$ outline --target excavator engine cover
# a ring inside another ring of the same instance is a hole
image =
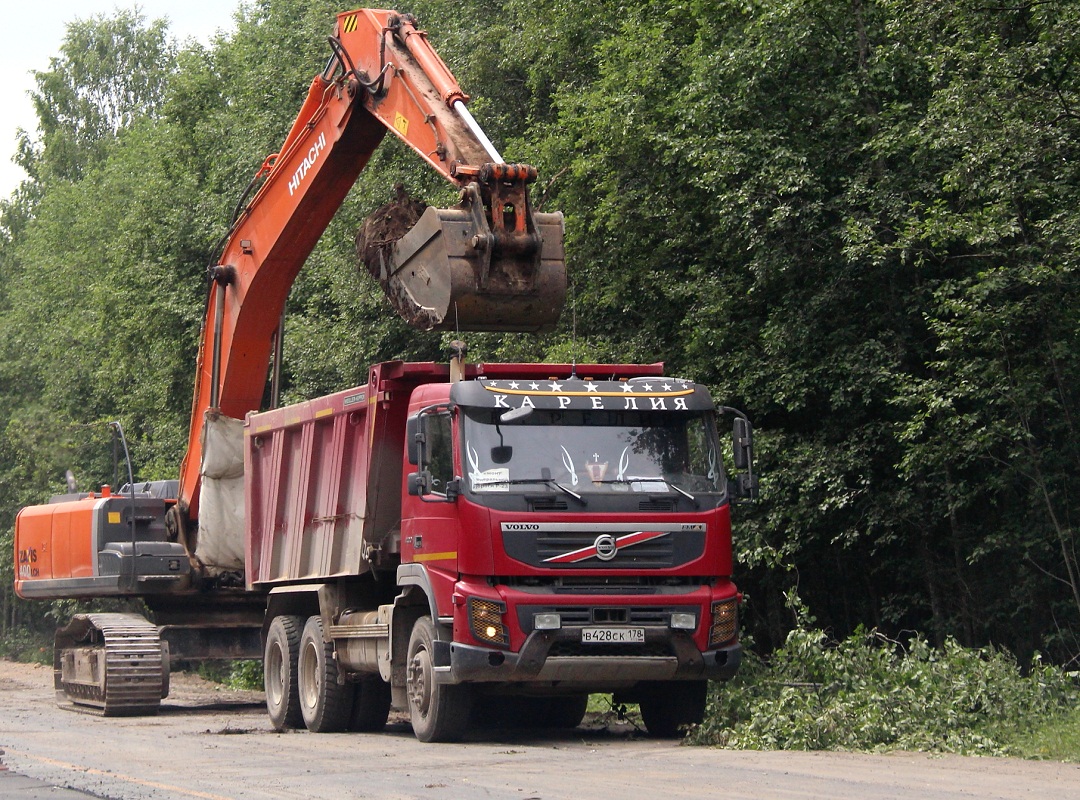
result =
[[[413,326],[425,330],[453,331],[462,330],[525,332],[549,332],[556,327],[566,296],[563,214],[527,212],[529,218],[522,232],[493,233],[486,217],[478,186],[471,184],[463,190],[461,204],[447,209],[428,207],[410,231],[392,245],[379,251],[378,263],[368,263],[397,312]]]

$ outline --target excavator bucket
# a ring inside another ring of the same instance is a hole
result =
[[[478,184],[471,183],[462,191],[462,202],[447,209],[428,207],[405,235],[372,240],[372,232],[358,234],[358,250],[369,271],[378,279],[396,311],[414,327],[424,330],[466,331],[548,332],[556,327],[565,300],[566,280],[562,213],[533,213],[526,203],[503,202],[497,195],[485,203]]]

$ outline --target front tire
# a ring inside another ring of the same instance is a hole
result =
[[[301,639],[298,663],[298,689],[301,710],[305,724],[310,731],[324,733],[345,731],[352,709],[354,686],[350,684],[339,683],[337,662],[334,656],[334,644],[324,640],[322,620],[320,616],[312,616],[307,620]]]
[[[435,628],[430,617],[425,616],[416,621],[409,642],[406,667],[406,685],[410,715],[415,736],[421,742],[451,742],[460,740],[467,729],[471,704],[471,690],[467,685],[440,684],[435,682],[434,661]]]
[[[278,731],[302,727],[304,722],[299,699],[297,665],[304,618],[297,616],[278,616],[273,619],[269,628],[264,653],[264,685],[267,709],[272,726]]]
[[[703,721],[707,698],[707,681],[678,681],[651,684],[640,699],[639,706],[644,724],[651,735],[657,738],[681,738],[684,734],[687,726],[698,724]]]
[[[578,727],[584,719],[587,709],[589,698],[588,693],[583,695],[559,696],[550,698],[543,718],[545,724],[550,727],[564,729],[573,729]]]

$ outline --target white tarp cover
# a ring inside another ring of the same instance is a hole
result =
[[[199,508],[199,527],[195,556],[211,574],[244,569],[244,422],[228,417],[214,409],[207,411],[204,423],[201,474],[202,478]]]

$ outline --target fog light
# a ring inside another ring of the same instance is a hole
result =
[[[561,616],[557,613],[538,613],[534,615],[534,624],[533,626],[535,630],[557,630],[561,628]]]
[[[674,629],[687,630],[696,630],[697,624],[696,615],[693,613],[679,612],[671,613],[670,620],[670,627]]]
[[[470,628],[474,637],[479,641],[506,647],[509,643],[509,635],[502,618],[506,608],[505,604],[500,601],[471,597],[468,602],[468,613]]]
[[[712,618],[709,641],[710,646],[720,645],[735,638],[737,633],[737,598],[712,604]]]

